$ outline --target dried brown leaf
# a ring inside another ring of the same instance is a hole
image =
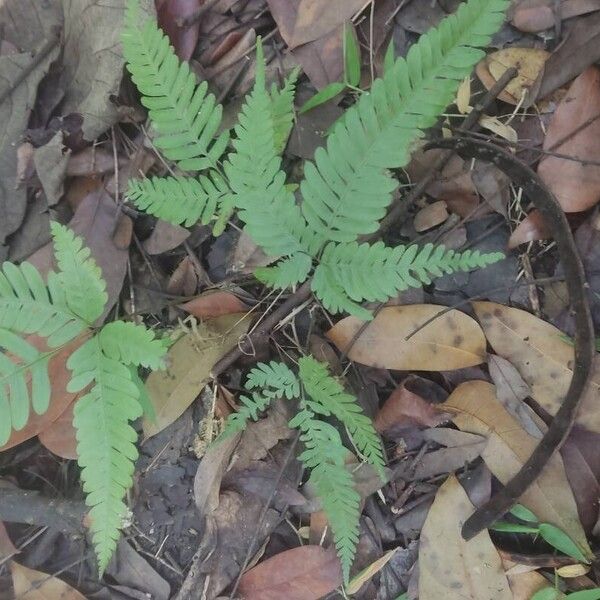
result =
[[[180,305],[180,308],[199,319],[205,319],[233,313],[245,312],[248,308],[235,294],[222,290],[218,290],[205,293],[184,304]]]
[[[319,546],[313,546],[307,545],[282,552],[264,561],[248,571],[241,578],[239,592],[246,600],[280,600],[284,598],[288,600],[317,600],[335,590],[343,582],[339,560],[333,550],[326,550]]]
[[[565,340],[562,332],[552,325],[523,310],[488,302],[474,302],[473,307],[489,342],[497,354],[511,362],[517,369],[531,390],[531,397],[552,415],[556,414],[564,399],[573,374],[574,356],[573,346]],[[576,420],[583,428],[600,433],[600,412],[597,407],[597,399],[600,393],[600,359],[596,357],[594,363],[594,370]]]
[[[15,596],[24,600],[86,600],[83,595],[63,581],[53,576],[23,566],[13,561],[9,564],[13,580],[13,587]]]
[[[462,524],[473,513],[474,507],[456,477],[451,475],[439,489],[429,512],[421,533],[419,552],[419,596],[426,599],[469,600],[513,600],[508,581],[503,569],[501,559],[490,538],[486,529],[470,540],[465,542],[461,533]]]
[[[401,370],[443,371],[458,369],[479,364],[485,360],[485,338],[481,329],[474,319],[456,309],[447,312],[424,327],[407,340],[406,338],[418,329],[423,323],[444,309],[440,306],[425,304],[387,307],[379,312],[352,346],[347,354],[350,359],[374,367]],[[341,351],[345,351],[364,323],[359,319],[351,315],[343,319],[327,332],[327,336]]]

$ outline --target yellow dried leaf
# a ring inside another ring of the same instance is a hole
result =
[[[494,386],[484,381],[471,381],[459,385],[441,407],[449,412],[455,412],[453,420],[460,430],[485,436],[489,439],[481,455],[491,472],[505,485],[520,469],[529,457],[539,441],[525,431],[521,425],[504,407],[496,397]],[[543,522],[551,523],[568,534],[586,556],[591,556],[591,552],[578,516],[576,503],[566,476],[564,465],[559,454],[555,453],[538,478],[518,501],[532,511]]]
[[[508,581],[503,569],[501,559],[486,529],[470,540],[465,542],[461,533],[462,524],[472,513],[474,509],[466,493],[456,478],[452,474],[440,488],[430,509],[421,533],[419,552],[419,597],[425,599],[466,600],[513,600]]]
[[[24,600],[86,600],[83,595],[63,581],[55,577],[23,566],[13,561],[10,565],[13,582],[13,586],[15,597]]]
[[[155,414],[155,420],[145,419],[143,425],[145,437],[154,435],[175,421],[197,397],[210,379],[210,371],[217,361],[227,352],[236,346],[239,340],[248,330],[251,319],[243,313],[228,314],[200,324],[194,332],[185,335],[170,348],[168,355],[168,369],[151,373],[146,382],[146,386]]]
[[[480,364],[485,360],[485,338],[483,332],[475,320],[460,311],[452,310],[444,314],[428,324],[407,340],[406,338],[431,318],[439,314],[445,308],[437,305],[420,304],[422,305],[391,306],[381,310],[353,344],[348,353],[350,359],[369,366],[399,370],[414,370],[435,371],[452,370]],[[327,332],[327,337],[342,351],[346,350],[358,331],[365,324],[360,319],[351,316],[341,320]]]
[[[574,362],[574,347],[564,339],[564,334],[554,326],[525,311],[489,302],[474,302],[473,307],[489,342],[497,354],[510,361],[518,370],[525,381],[530,386],[532,398],[551,414],[556,414],[564,399],[572,377]],[[578,413],[577,422],[583,427],[591,431],[600,432],[600,411],[597,406],[600,399],[600,361],[596,355],[594,366],[594,372]]]

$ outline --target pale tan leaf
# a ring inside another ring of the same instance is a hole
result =
[[[454,422],[461,430],[486,436],[488,442],[482,453],[482,457],[489,469],[503,483],[507,483],[519,470],[530,456],[539,441],[527,433],[520,424],[502,405],[496,397],[494,386],[484,381],[471,381],[459,385],[444,404],[444,408],[455,413]],[[576,503],[567,479],[563,463],[559,454],[555,453],[535,482],[531,485],[519,501],[533,512],[541,521],[551,523],[568,534],[583,552],[588,556],[591,552],[578,516]]]
[[[446,201],[440,200],[423,208],[415,215],[414,222],[415,231],[422,232],[437,226],[446,221],[449,216]]]
[[[386,553],[367,567],[352,579],[346,588],[346,592],[349,594],[356,594],[364,584],[377,573],[382,570],[394,555],[398,548],[394,548]]]
[[[15,597],[21,600],[86,600],[83,595],[63,581],[55,577],[23,566],[13,561],[10,566],[13,582]]]
[[[461,534],[462,523],[472,514],[474,507],[456,477],[452,474],[440,488],[430,509],[421,533],[419,552],[419,597],[425,599],[464,600],[509,600],[513,599],[500,557],[491,540],[487,531],[483,531],[469,541],[465,541]]]
[[[400,370],[448,371],[476,365],[485,361],[485,338],[483,332],[475,320],[460,311],[454,310],[447,312],[424,327],[407,340],[406,337],[412,334],[429,319],[439,314],[445,307],[426,304],[386,307],[379,312],[352,346],[347,354],[350,359],[369,366]],[[341,351],[345,350],[363,324],[358,318],[351,316],[343,319],[327,332],[327,336]]]
[[[523,310],[488,302],[474,302],[473,307],[489,342],[497,354],[509,360],[518,370],[525,381],[531,387],[531,397],[553,416],[557,412],[563,401],[573,373],[574,350],[572,345],[565,340],[562,332],[552,325]],[[600,411],[597,406],[600,395],[600,361],[596,355],[594,366],[594,371],[577,417],[577,422],[583,427],[591,431],[600,432]]]
[[[176,420],[200,393],[210,378],[210,371],[216,362],[228,351],[237,345],[239,340],[247,331],[251,321],[247,315],[238,313],[219,317],[198,325],[197,331],[185,335],[172,346],[168,354],[168,369],[151,373],[146,382],[146,387],[155,412],[155,421],[144,420],[143,428],[146,438],[154,435]]]

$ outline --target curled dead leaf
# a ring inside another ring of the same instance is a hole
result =
[[[533,209],[519,224],[512,233],[508,242],[508,248],[513,249],[521,244],[534,241],[549,239],[553,236],[546,223],[542,214],[538,209]]]

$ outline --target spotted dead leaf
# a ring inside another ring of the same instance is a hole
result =
[[[167,356],[168,366],[167,370],[152,372],[146,381],[146,386],[155,414],[155,420],[144,419],[143,428],[146,438],[154,435],[172,423],[181,415],[200,393],[210,378],[210,371],[216,362],[228,351],[237,345],[241,336],[246,333],[251,321],[244,312],[222,316],[199,325],[196,331],[186,334],[171,347]]]
[[[24,600],[85,600],[84,596],[65,582],[55,577],[23,566],[13,561],[10,566],[13,582],[13,586],[15,597]]]
[[[486,436],[489,440],[481,455],[489,469],[504,485],[517,473],[532,453],[539,440],[528,434],[514,417],[510,415],[496,397],[494,386],[484,381],[471,381],[459,385],[444,404],[444,408],[455,413],[454,422],[461,430]],[[587,557],[591,552],[578,516],[577,506],[568,482],[562,459],[559,454],[554,454],[540,475],[520,499],[521,503],[532,511],[541,521],[551,523],[568,534]]]
[[[452,310],[438,317],[430,323],[419,329],[427,321],[440,313],[445,307],[426,304],[386,307],[379,312],[349,349],[348,355],[350,359],[369,366],[399,370],[445,371],[477,365],[485,361],[485,338],[483,332],[475,320],[460,311]],[[327,336],[341,351],[345,351],[365,322],[353,316],[343,319],[327,332]]]
[[[473,307],[489,342],[497,354],[511,362],[517,369],[531,390],[531,397],[552,415],[556,414],[564,399],[573,374],[574,358],[574,347],[565,340],[562,332],[552,325],[523,310],[488,302],[474,302]],[[598,399],[600,395],[600,359],[596,356],[594,362],[594,370],[576,420],[584,429],[600,433],[600,410],[598,410]]]
[[[340,564],[334,550],[326,550],[320,546],[306,545],[282,552],[262,562],[245,573],[240,580],[239,593],[245,600],[280,600],[284,598],[288,600],[318,600],[336,589],[342,582],[342,576]]]
[[[452,474],[440,488],[430,509],[421,533],[419,552],[419,597],[425,599],[466,600],[513,600],[507,577],[504,572],[501,559],[491,540],[486,529],[469,541],[464,540],[461,533],[462,524],[473,513],[474,507],[458,480]]]
[[[600,121],[596,119],[573,135],[572,134],[600,112],[600,69],[590,66],[574,80],[567,93],[556,110],[550,123],[543,145],[544,150],[551,150],[580,159],[580,161],[562,159],[555,156],[547,156],[542,159],[538,167],[538,173],[554,194],[565,212],[577,212],[586,210],[595,205],[600,199],[600,166],[592,164],[585,164],[585,160],[596,160],[600,152]],[[568,137],[564,143],[559,142]]]
[[[550,53],[538,48],[523,48],[511,47],[489,54],[477,65],[476,73],[488,91],[508,69],[514,67],[518,69],[518,75],[512,80],[498,96],[501,100],[514,105],[519,104],[522,99],[527,97],[528,92],[534,85],[546,61],[550,57]]]

